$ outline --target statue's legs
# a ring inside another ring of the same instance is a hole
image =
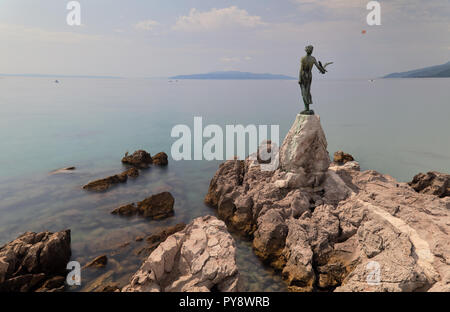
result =
[[[310,89],[311,89],[311,81],[307,86],[308,103],[309,105],[313,104],[312,101],[312,97]]]
[[[303,84],[299,87],[301,87],[302,98],[305,106],[305,110],[308,111],[309,109],[309,104],[307,92],[306,88]]]
[[[310,91],[311,85],[311,80],[313,79],[307,79],[309,78],[305,79],[304,78],[305,83],[300,85],[302,94],[303,101],[305,106],[305,109],[301,114],[313,115],[314,113],[311,109],[310,111],[309,105],[312,104],[312,99]]]

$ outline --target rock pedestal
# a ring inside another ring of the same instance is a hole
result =
[[[320,117],[317,115],[304,115],[298,114],[295,121],[284,140],[280,150],[280,166],[282,170],[293,173],[297,175],[297,187],[316,187],[322,184],[325,178],[326,173],[330,164],[330,160],[327,148],[327,143],[325,135],[320,123]]]

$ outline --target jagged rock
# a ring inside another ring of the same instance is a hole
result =
[[[151,163],[152,165],[152,158],[150,154],[144,150],[136,150],[132,155],[128,155],[128,151],[122,159],[122,163],[130,165],[137,168],[141,168],[143,169],[148,168]]]
[[[168,157],[166,153],[162,152],[159,153],[153,156],[153,164],[156,165],[164,166],[168,165]]]
[[[111,187],[112,185],[120,183],[124,183],[127,181],[128,177],[137,177],[139,174],[138,170],[134,168],[130,168],[122,173],[105,178],[93,181],[83,186],[83,190],[84,189],[91,191],[105,191]]]
[[[174,212],[173,208],[174,204],[174,199],[170,192],[163,192],[149,197],[138,203],[137,204],[133,203],[121,206],[115,209],[110,213],[125,216],[131,216],[137,214],[141,215],[144,217],[156,220],[165,218],[173,216]]]
[[[102,255],[95,258],[84,266],[83,269],[86,268],[93,268],[91,267],[100,268],[106,266],[108,260],[106,255]]]
[[[258,228],[254,235],[253,245],[256,255],[257,255],[266,262],[271,264],[274,267],[278,269],[282,269],[284,265],[283,258],[279,259],[285,246],[286,237],[288,232],[288,226],[285,224],[284,219],[278,210],[270,210],[259,219],[258,220]]]
[[[425,174],[424,173],[420,173],[415,176],[412,181],[408,183],[414,190],[420,193],[435,195],[442,198],[443,197],[450,196],[450,175],[434,171],[433,172],[429,172]]]
[[[47,291],[54,286],[61,287],[54,279],[61,279],[54,276],[65,275],[66,270],[66,266],[69,261],[71,256],[70,241],[70,229],[56,233],[46,232],[37,233],[31,232],[27,232],[0,248],[0,291],[21,292],[35,291],[41,287],[40,291]]]
[[[345,153],[342,151],[338,151],[334,153],[333,162],[340,165],[344,164],[350,161],[354,161],[354,159],[352,155]]]
[[[416,192],[406,184],[372,170],[361,172],[357,161],[349,161],[341,165],[333,163],[328,167],[325,138],[317,116],[298,117],[280,150],[280,168],[271,172],[261,170],[261,165],[250,157],[243,161],[231,160],[221,164],[211,182],[204,202],[218,209],[218,216],[234,229],[253,238],[254,251],[263,260],[281,272],[291,291],[335,290],[340,291],[407,291],[446,290],[450,282],[450,247],[448,243],[450,230],[450,197],[441,198]],[[381,271],[380,282],[376,285],[367,282],[374,264],[370,261],[376,261]],[[314,155],[313,150],[322,156]]]
[[[181,231],[170,236],[153,251],[137,272],[132,276],[130,284],[122,288],[122,292],[154,292],[205,291],[216,290],[225,292],[236,291],[239,277],[235,256],[235,244],[223,221],[211,216],[196,218]]]
[[[320,117],[317,115],[304,115],[298,114],[294,123],[285,138],[280,150],[280,166],[285,171],[296,173],[299,177],[297,186],[308,187],[317,187],[323,182],[330,163],[330,158],[327,149],[327,142],[322,128],[320,122]]]

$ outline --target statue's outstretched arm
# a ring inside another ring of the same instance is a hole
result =
[[[322,74],[326,74],[324,73],[327,72],[323,66],[322,65],[320,61],[319,62],[318,64],[317,62],[314,58],[314,64]]]

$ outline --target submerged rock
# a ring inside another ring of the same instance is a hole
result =
[[[108,260],[106,255],[102,255],[95,258],[84,266],[83,269],[86,268],[100,268],[106,266]]]
[[[174,199],[170,192],[163,192],[158,194],[150,196],[137,204],[133,203],[121,206],[113,210],[111,213],[124,216],[131,216],[137,214],[141,215],[148,218],[156,220],[166,218],[174,215],[174,211],[173,209],[174,203]]]
[[[68,167],[62,168],[49,172],[53,175],[56,174],[73,173],[76,168],[77,167],[72,166]]]
[[[114,209],[111,213],[115,215],[128,216],[132,216],[138,213],[138,209],[135,203],[130,203],[132,204],[127,204]]]
[[[137,168],[148,168],[151,163],[152,165],[152,158],[150,154],[144,150],[136,150],[132,155],[128,155],[128,151],[122,159],[122,163],[127,164],[133,166]]]
[[[70,229],[56,233],[46,232],[37,233],[31,232],[27,232],[0,248],[0,292],[13,292],[48,291],[63,290],[67,264],[70,260],[71,255],[70,240]]]
[[[232,228],[252,238],[255,252],[262,260],[279,270],[291,291],[335,290],[340,291],[420,291],[445,289],[450,282],[450,247],[448,243],[450,230],[450,197],[443,198],[417,193],[405,183],[400,183],[391,177],[371,170],[361,172],[357,161],[349,161],[341,165],[328,166],[325,138],[317,116],[301,116],[296,119],[280,150],[280,168],[271,172],[261,170],[260,164],[249,158],[244,161],[230,160],[222,164],[211,181],[205,201],[208,205],[218,208],[218,216]]]
[[[91,191],[99,191],[99,192],[108,190],[112,185],[120,183],[124,183],[127,181],[128,177],[137,177],[139,174],[138,170],[134,168],[131,168],[119,174],[115,175],[105,178],[93,181],[83,186],[83,189]]]
[[[137,272],[132,276],[130,284],[122,288],[122,292],[152,292],[209,291],[213,290],[225,292],[236,291],[239,277],[235,256],[236,249],[234,241],[223,222],[212,216],[208,216],[195,219],[181,231],[170,236],[153,251]]]
[[[412,181],[408,183],[415,191],[426,194],[435,195],[442,198],[445,197],[450,196],[450,175],[434,171],[423,174],[425,173],[420,173],[415,176]]]

